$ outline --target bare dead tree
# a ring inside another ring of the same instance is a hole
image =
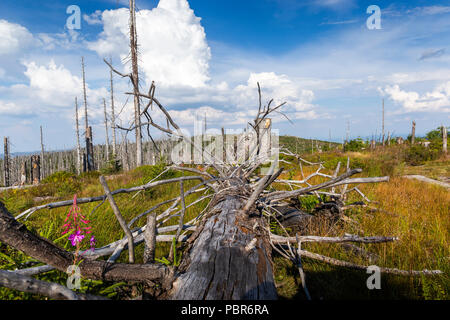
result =
[[[132,68],[132,73],[131,78],[133,86],[134,92],[135,123],[136,145],[136,167],[142,166],[143,162],[142,155],[142,145],[141,122],[140,102],[139,91],[139,85],[138,62],[138,57],[137,59],[138,50],[136,26],[135,4],[135,0],[130,0],[129,4],[130,16],[129,20],[130,28],[130,48]]]
[[[351,121],[347,120],[346,136],[345,144],[349,143],[350,131],[350,122]]]
[[[104,116],[105,134],[105,138],[106,146],[105,151],[106,157],[106,161],[109,161],[109,138],[108,125],[108,121],[106,107],[106,101],[107,100],[103,99],[104,105]]]
[[[113,70],[111,69],[110,69],[110,84],[111,104],[111,119],[112,139],[112,150],[113,158],[116,159],[117,152],[116,131],[116,119],[115,115],[114,98],[113,74]],[[112,66],[112,59],[110,59],[110,63]]]
[[[385,107],[384,100],[383,98],[382,105],[382,145],[385,146]]]
[[[443,145],[442,150],[444,154],[447,154],[447,139],[448,135],[447,132],[447,128],[444,126],[442,126],[442,137]]]
[[[76,149],[77,147],[76,161],[77,173],[80,174],[81,172],[81,147],[80,143],[79,126],[78,104],[77,98],[76,96],[75,99],[75,115],[76,135]]]
[[[3,169],[4,185],[5,187],[9,187],[10,185],[10,165],[9,146],[9,139],[8,137],[4,137],[4,154],[3,165],[4,163]]]
[[[86,165],[85,167],[86,171],[90,171],[94,170],[94,166],[92,138],[92,131],[89,126],[88,117],[87,100],[86,87],[85,74],[85,70],[84,57],[82,57],[82,72],[83,92],[83,96],[85,116],[85,133],[86,151],[85,153]]]
[[[44,167],[45,163],[44,156],[44,148],[43,137],[43,133],[42,126],[40,126],[40,135],[41,153],[41,173],[40,171],[41,177],[41,181],[45,176]]]
[[[411,141],[411,145],[414,145],[415,143],[415,138],[416,126],[416,122],[414,121],[413,120],[412,125]]]

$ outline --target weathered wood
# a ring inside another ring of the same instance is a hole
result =
[[[308,258],[320,261],[326,263],[347,268],[359,270],[367,270],[368,266],[359,265],[345,261],[332,258],[328,257],[318,254],[303,250],[299,249],[298,251],[300,255]],[[380,267],[380,272],[385,273],[401,275],[418,276],[425,275],[429,276],[436,275],[440,275],[444,273],[439,270],[402,270],[394,268],[390,268]]]
[[[137,41],[136,23],[135,8],[135,0],[130,0],[129,4],[130,16],[130,48],[131,52],[132,72],[132,80],[134,96],[135,125],[136,145],[136,167],[142,166],[143,162],[142,153],[142,141],[140,111],[139,86],[138,59],[137,54],[138,54]]]
[[[108,121],[106,107],[106,101],[107,100],[103,99],[104,105],[104,121],[105,129],[105,133],[106,151],[105,149],[106,160],[108,163],[109,159],[109,140],[108,125]]]
[[[229,300],[276,299],[277,295],[273,277],[270,246],[266,232],[266,223],[260,216],[252,217],[239,214],[244,203],[238,196],[226,195],[209,211],[213,213],[190,239],[192,245],[189,249],[179,268],[180,275],[173,285],[173,289],[169,295],[171,299],[182,300],[213,300],[222,299]]]
[[[105,192],[107,198],[113,210],[115,216],[128,238],[129,254],[129,261],[130,263],[134,263],[134,249],[133,236],[124,219],[121,214],[119,209],[107,184],[105,179],[104,176],[100,176],[100,182]]]
[[[85,171],[90,171],[94,170],[93,148],[92,139],[92,129],[89,125],[88,119],[87,98],[86,90],[85,71],[84,57],[82,57],[82,77],[83,91],[85,118],[85,137],[86,147],[85,158],[86,162]]]
[[[3,162],[4,166],[3,170],[4,184],[5,187],[10,187],[10,170],[9,163],[10,165],[9,152],[9,141],[8,137],[4,137],[4,157]]]
[[[442,152],[445,154],[447,154],[447,137],[448,139],[447,128],[444,126],[442,126],[442,137],[443,143]]]
[[[77,156],[76,163],[76,168],[77,174],[80,174],[82,169],[81,148],[80,142],[79,127],[79,121],[78,108],[78,104],[77,97],[75,97],[75,114],[76,134],[76,153],[77,151],[76,158]]]
[[[27,166],[27,164],[25,160],[22,160],[20,172],[20,186],[24,186],[28,181]]]
[[[153,263],[154,261],[155,256],[156,240],[156,213],[147,216],[147,224],[146,229],[144,234],[145,244],[144,254],[143,259],[144,263]]]
[[[25,292],[43,295],[54,299],[61,300],[80,300],[77,294],[66,287],[53,283],[46,282],[22,275],[7,271],[0,270],[0,286],[3,287],[19,290]]]
[[[40,180],[42,180],[45,176],[45,167],[44,148],[43,137],[43,133],[42,126],[40,126],[40,136],[41,150],[40,163],[41,167],[40,174]]]
[[[297,263],[301,280],[301,283],[306,296],[308,300],[311,300],[311,297],[306,285],[306,278],[301,259],[301,253],[300,255],[301,245],[301,241],[300,241],[297,236],[298,247],[297,258]]]
[[[110,84],[111,104],[111,119],[112,139],[112,151],[113,159],[116,160],[117,152],[116,129],[115,106],[114,108],[114,95],[113,76],[113,72],[111,68],[110,70]],[[112,64],[112,57],[110,60],[111,66]]]
[[[180,235],[184,225],[184,222],[183,222],[186,211],[186,206],[184,194],[184,186],[183,181],[180,181],[180,200],[182,208],[182,210],[180,216],[178,227],[175,237],[174,236],[175,243],[173,243],[170,249],[170,251],[168,260],[170,261],[174,261],[174,253],[177,239],[178,239]]]
[[[411,145],[414,145],[415,143],[415,138],[416,126],[416,122],[414,121],[413,120],[412,125],[411,141]]]
[[[92,134],[92,127],[88,126],[86,133],[86,165],[87,171],[91,171],[95,170],[94,155],[94,150],[92,140],[93,139]]]
[[[31,180],[33,185],[36,185],[40,183],[40,176],[41,178],[40,169],[40,156],[38,155],[34,155],[32,156],[31,157]]]
[[[385,102],[383,98],[382,105],[382,145],[385,146]]]
[[[413,179],[424,182],[441,186],[445,188],[450,188],[450,184],[448,183],[436,180],[420,175],[406,175],[402,178]]]
[[[355,236],[333,237],[308,236],[301,236],[297,238],[295,237],[284,237],[276,235],[271,234],[271,239],[273,243],[297,243],[298,241],[305,242],[335,243],[347,243],[351,242],[360,243],[382,243],[391,242],[399,240],[398,238],[394,237],[363,237]]]

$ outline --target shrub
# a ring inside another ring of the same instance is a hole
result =
[[[122,167],[119,160],[113,159],[108,162],[107,162],[106,166],[101,169],[100,172],[102,174],[112,174],[117,173],[121,171]]]
[[[69,180],[74,178],[74,175],[66,171],[58,171],[43,179],[42,182],[43,183],[60,183],[69,181]]]
[[[70,194],[74,194],[81,190],[81,184],[75,175],[65,171],[60,171],[55,173],[54,173],[42,180],[43,185],[39,189],[39,196],[49,195],[50,196],[64,197]]]
[[[360,151],[366,148],[367,147],[367,143],[360,138],[356,138],[358,139],[352,140],[344,145],[344,150],[345,152],[350,151],[357,152],[355,151]]]
[[[436,140],[441,140],[442,142],[442,130],[440,127],[427,133],[426,136],[427,140],[431,141]],[[447,135],[449,139],[450,137],[450,131],[449,129]]]
[[[413,145],[406,151],[405,158],[405,162],[410,165],[414,166],[421,165],[426,161],[434,160],[439,156],[439,152],[436,149],[432,148],[427,148],[422,145]]]

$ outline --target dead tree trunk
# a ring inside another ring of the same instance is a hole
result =
[[[447,139],[448,135],[447,132],[447,128],[444,126],[442,126],[442,135],[443,145],[442,150],[444,154],[447,154]]]
[[[106,101],[107,100],[103,99],[104,105],[104,120],[105,130],[106,150],[105,148],[106,159],[107,163],[109,160],[109,140],[108,127],[108,123],[106,107]]]
[[[132,68],[132,79],[134,90],[134,98],[135,118],[136,150],[136,167],[142,166],[143,162],[142,153],[142,141],[140,113],[140,107],[139,84],[138,66],[137,53],[137,36],[136,27],[135,4],[135,0],[130,0],[130,41],[131,56]]]
[[[87,171],[90,171],[88,172],[95,170],[94,163],[94,153],[92,139],[92,127],[88,127],[86,133],[86,163]]]
[[[21,186],[25,185],[28,181],[27,166],[27,164],[25,160],[23,160],[21,164],[20,175],[20,184]]]
[[[75,114],[76,130],[76,134],[77,152],[77,156],[76,163],[77,169],[76,167],[77,174],[80,174],[81,172],[81,148],[80,144],[79,127],[78,107],[77,98],[75,98]]]
[[[382,107],[382,145],[385,146],[385,109],[384,100],[383,98]]]
[[[271,258],[271,250],[266,229],[268,224],[258,215],[252,217],[239,213],[245,204],[238,195],[229,194],[221,197],[211,211],[211,215],[192,237],[192,242],[186,257],[178,270],[181,274],[174,283],[170,298],[177,300],[257,300],[277,299],[277,295],[273,277],[273,268]]]
[[[35,155],[31,156],[31,176],[32,184],[35,185],[39,184],[41,175],[40,172],[41,171],[40,164],[40,156],[38,155]]]
[[[94,170],[93,152],[92,143],[92,131],[88,123],[87,99],[86,90],[85,71],[84,58],[83,56],[82,59],[82,70],[83,92],[84,103],[85,117],[85,130],[86,152],[86,171],[90,171]]]
[[[42,180],[45,176],[45,171],[44,167],[45,165],[44,156],[44,152],[43,135],[42,126],[40,126],[40,133],[41,151],[41,170],[40,175],[41,173],[40,180]]]
[[[414,145],[415,143],[415,135],[416,127],[416,123],[414,120],[412,123],[412,128],[411,141],[411,145]]]
[[[4,183],[5,187],[9,187],[10,185],[10,172],[9,161],[10,163],[9,154],[9,139],[8,137],[4,137],[4,162],[3,160],[4,166],[3,170],[4,176]]]
[[[113,72],[111,68],[110,70],[110,83],[111,103],[111,118],[112,138],[112,154],[114,159],[116,159],[117,146],[116,137],[116,131],[115,114],[114,99],[113,78]],[[110,62],[112,66],[112,58]]]

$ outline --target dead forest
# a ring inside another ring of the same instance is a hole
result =
[[[388,183],[390,176],[361,177],[362,169],[353,167],[349,158],[346,164],[339,162],[332,175],[324,171],[324,162],[311,162],[283,146],[265,147],[265,140],[271,136],[270,118],[283,111],[284,103],[276,105],[274,100],[262,101],[263,83],[255,93],[256,113],[247,130],[228,144],[226,135],[215,137],[223,142],[210,147],[185,135],[163,102],[158,99],[155,82],[143,93],[139,76],[138,51],[134,0],[130,0],[130,74],[118,71],[111,61],[103,60],[110,70],[111,92],[109,113],[104,100],[106,137],[113,131],[113,141],[93,146],[93,133],[88,121],[85,81],[85,66],[82,60],[83,88],[83,102],[80,107],[76,98],[74,105],[77,147],[73,150],[47,152],[44,147],[45,135],[41,128],[41,153],[31,156],[9,156],[10,138],[5,138],[2,182],[5,187],[37,184],[44,178],[55,172],[64,170],[79,173],[100,170],[112,165],[119,166],[126,171],[147,164],[152,165],[166,160],[165,172],[170,170],[192,174],[170,179],[155,179],[137,187],[111,190],[104,176],[98,178],[104,193],[93,197],[47,203],[29,208],[14,217],[0,201],[0,242],[12,247],[39,261],[44,265],[12,271],[0,270],[0,286],[50,297],[54,299],[83,300],[107,299],[106,297],[80,293],[65,286],[32,278],[36,275],[54,269],[66,272],[77,265],[82,278],[104,281],[138,283],[145,287],[145,293],[137,299],[208,300],[272,300],[278,297],[274,278],[273,257],[279,255],[294,265],[301,279],[301,286],[306,298],[311,299],[308,287],[308,275],[304,272],[302,260],[306,258],[345,268],[366,272],[370,262],[364,265],[325,256],[303,248],[306,243],[372,244],[382,246],[399,240],[395,234],[329,236],[325,237],[307,233],[310,225],[324,222],[337,228],[341,223],[349,223],[345,212],[351,208],[372,206],[371,200],[359,189],[360,185]],[[67,250],[29,230],[24,223],[30,216],[40,214],[43,209],[66,208],[87,203],[108,204],[125,235],[102,247],[95,247],[79,256],[79,252]],[[126,221],[122,215],[118,195],[132,196],[156,187],[171,184],[178,186],[179,196],[166,200],[143,212],[136,212],[132,221]],[[184,142],[190,149],[181,151],[184,157],[199,153],[204,161],[201,165],[175,164],[169,160],[173,145],[169,140],[154,140],[150,128],[171,137],[175,142]],[[124,94],[133,98],[134,110],[134,123],[126,129],[116,124],[114,118],[114,94]],[[173,263],[175,249],[184,251],[180,264],[163,264],[155,260],[155,247],[159,241],[172,244],[167,260]],[[278,159],[279,154],[294,158],[303,175],[300,181],[279,178],[284,172],[283,162]],[[381,273],[416,277],[441,275],[442,270],[404,270],[380,267]],[[185,218],[186,210],[197,201],[209,200],[206,209],[189,221]],[[320,202],[313,215],[303,212],[299,203],[306,197],[315,196]],[[114,93],[112,75],[130,80],[130,92]],[[144,262],[137,263],[135,257],[136,246],[144,246]],[[127,252],[128,263],[116,262],[122,252]],[[156,111],[165,116],[161,124],[154,120]],[[77,115],[81,109],[86,123],[80,126]],[[347,203],[350,194],[358,196],[360,201]],[[135,222],[140,219],[147,219],[144,226],[136,227]],[[236,152],[236,145],[246,145],[244,153]],[[381,144],[390,143],[393,137],[385,138],[384,131]],[[311,175],[303,174],[304,167],[313,168]],[[271,227],[274,223],[282,232],[274,234]],[[193,202],[185,201],[191,194],[199,197]],[[189,181],[198,183],[189,190],[185,184]],[[157,214],[157,208],[168,205],[164,212]],[[133,133],[136,139],[129,142],[127,135]],[[119,145],[115,137],[120,135],[124,137]],[[297,232],[289,232],[286,228],[294,228]],[[311,183],[320,177],[321,183]],[[414,128],[413,124],[412,141],[414,145]],[[142,141],[146,134],[149,141]]]

